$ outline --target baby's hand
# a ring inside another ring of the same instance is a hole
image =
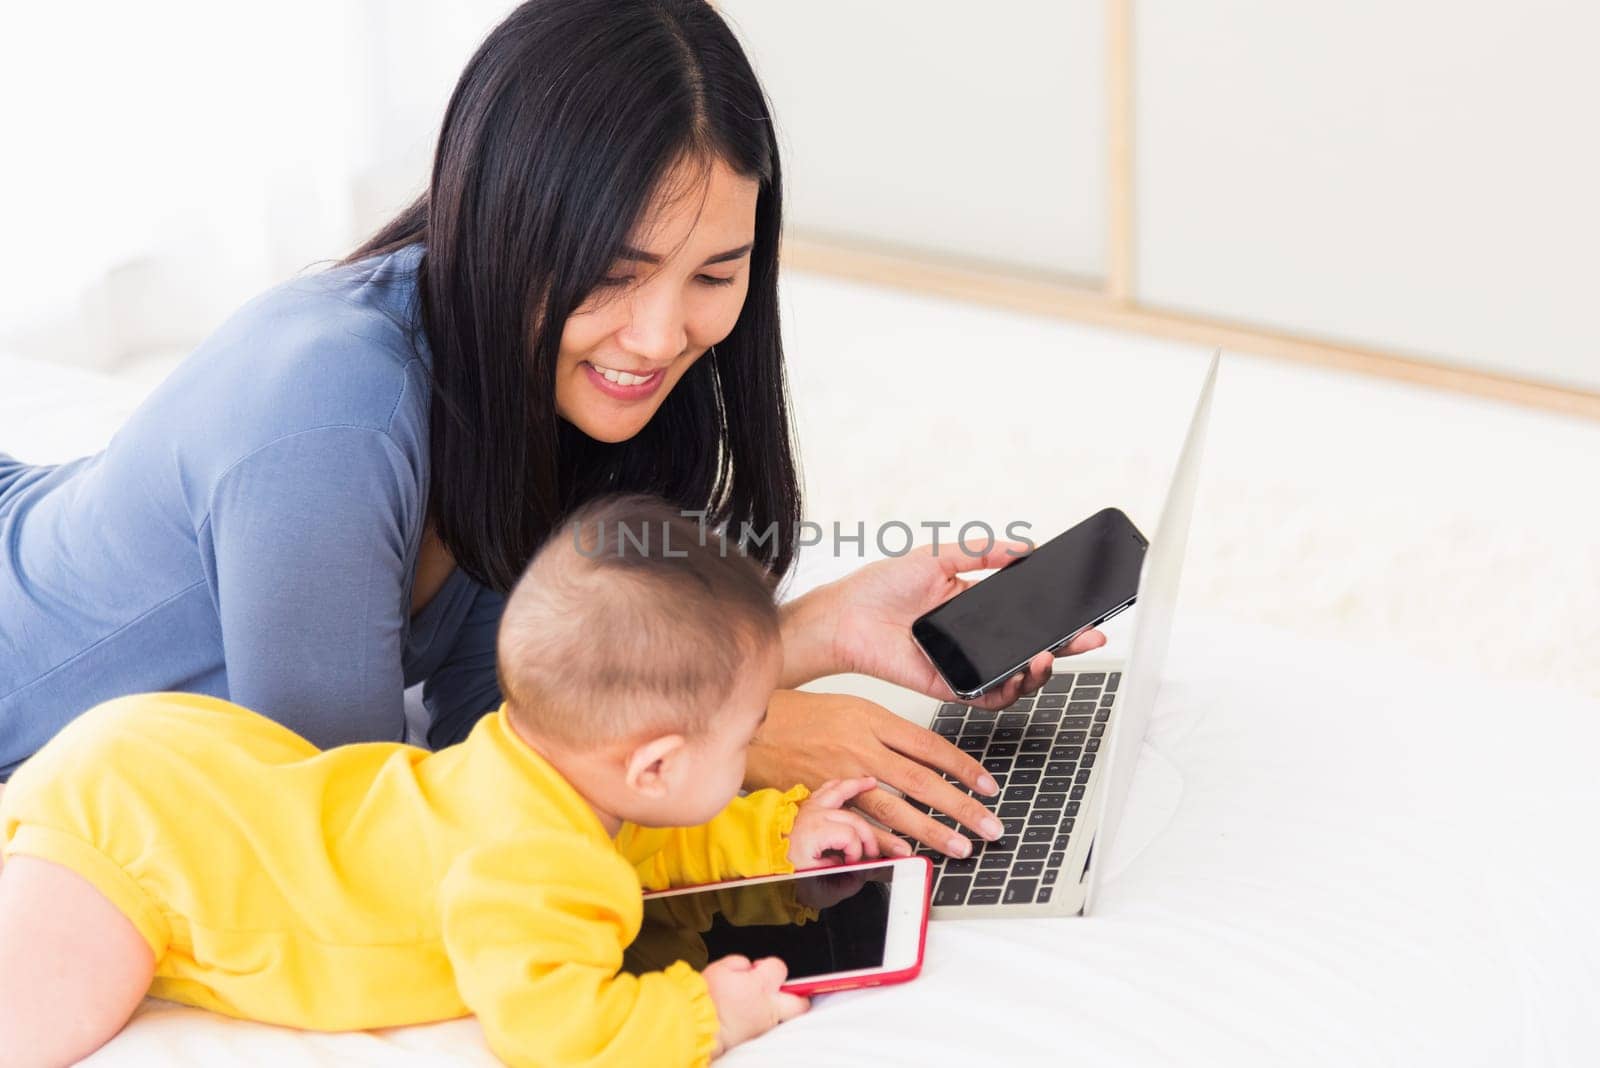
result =
[[[782,1022],[805,1012],[809,1005],[809,999],[779,991],[787,973],[785,963],[777,957],[764,958],[753,963],[745,956],[731,955],[713,962],[702,973],[717,1011],[720,1028],[713,1056],[719,1056],[728,1049],[761,1034]]]
[[[831,780],[823,784],[800,805],[789,839],[788,859],[798,869],[876,858],[881,855],[877,837],[871,825],[857,812],[843,810],[842,806],[856,796],[876,787],[876,780],[870,776],[843,780]]]

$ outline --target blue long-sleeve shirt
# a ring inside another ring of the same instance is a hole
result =
[[[428,493],[429,351],[415,325],[417,247],[284,283],[244,307],[193,353],[143,404],[100,454],[57,466],[28,466],[0,452],[0,779],[74,717],[102,700],[138,691],[179,690],[223,697],[276,719],[320,746],[404,737],[404,688],[423,681],[432,745],[456,741],[501,700],[494,672],[494,636],[504,598],[457,571],[415,619],[409,611]]]

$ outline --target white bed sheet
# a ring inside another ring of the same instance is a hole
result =
[[[924,976],[903,987],[819,998],[812,1013],[729,1057],[726,1064],[1042,1063],[1076,1059],[1105,1064],[1580,1065],[1600,1063],[1592,1006],[1600,989],[1600,928],[1594,916],[1597,716],[1594,503],[1573,495],[1600,428],[1244,360],[1225,367],[1169,670],[1100,913],[1090,919],[940,923],[931,931]],[[1179,347],[816,280],[792,286],[790,352],[813,515],[823,520],[952,517],[974,499],[996,520],[1032,501],[1038,531],[1116,500],[1149,524],[1203,363]],[[359,1035],[317,1035],[253,1025],[151,1000],[91,1065],[492,1064],[473,1020]],[[100,376],[0,358],[0,449],[36,461],[62,460],[99,447],[138,401],[138,392]],[[981,374],[951,399],[935,368],[970,367],[976,338],[988,339]],[[925,700],[861,680],[833,680],[921,716]],[[1339,621],[1372,637],[1353,646],[1302,632]],[[1054,413],[1038,381],[1069,383],[1081,402]],[[1564,669],[1563,690],[1484,677],[1549,675]],[[854,561],[812,560],[797,590]],[[1404,433],[1422,425],[1432,436],[1420,453],[1402,452]],[[1441,467],[1443,456],[1467,457],[1469,471]],[[1456,581],[1478,568],[1505,581]],[[1418,656],[1455,647],[1453,662]]]
[[[1600,988],[1600,926],[1593,907],[1600,862],[1590,825],[1600,806],[1593,754],[1600,750],[1600,702],[1566,693],[1504,687],[1413,667],[1396,656],[1231,621],[1190,617],[1177,625],[1167,676],[1098,911],[1087,919],[940,922],[930,929],[924,974],[905,986],[819,997],[810,1014],[729,1055],[726,1065],[1040,1064],[1193,1065],[1579,1066],[1600,1063],[1594,1004]],[[310,1035],[230,1020],[149,1000],[127,1031],[88,1063],[96,1066],[175,1065],[491,1063],[472,1020],[359,1035]],[[838,680],[911,711],[927,707],[924,699],[851,680]]]

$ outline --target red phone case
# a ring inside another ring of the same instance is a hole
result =
[[[780,990],[800,996],[810,997],[817,994],[895,984],[913,979],[920,973],[923,963],[933,880],[932,866],[927,857],[920,857],[926,869],[923,905],[919,928],[916,958],[912,965],[902,970],[852,978],[834,979],[822,979],[783,984]],[[882,864],[885,859],[903,860],[912,858],[880,858],[856,863],[797,870],[794,874],[820,870],[837,872]],[[675,889],[707,889],[745,880],[725,880],[719,882]]]
[[[784,984],[780,989],[791,994],[808,997],[818,994],[888,985],[909,981],[919,975],[923,964],[933,881],[931,861],[924,857],[919,858],[926,867],[923,906],[920,921],[916,958],[910,966],[902,970],[858,977],[829,980],[825,979]],[[838,865],[826,870],[834,871],[863,866],[859,863],[852,865]],[[882,862],[874,861],[866,864]]]

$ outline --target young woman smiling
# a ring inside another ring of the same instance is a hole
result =
[[[744,53],[720,17],[703,0],[531,0],[493,30],[466,67],[446,111],[428,192],[337,267],[283,284],[246,306],[208,340],[135,412],[104,453],[52,468],[0,459],[0,778],[95,702],[134,691],[183,690],[222,696],[277,719],[320,746],[404,736],[403,690],[423,682],[428,745],[452,744],[500,700],[492,653],[503,597],[539,545],[576,505],[606,491],[655,492],[729,529],[780,532],[752,549],[777,579],[791,567],[800,508],[778,320],[780,159],[766,100]],[[910,641],[909,622],[965,585],[959,573],[1004,563],[1004,543],[983,558],[924,550],[867,566],[785,608],[783,685],[748,765],[751,788],[871,774],[992,838],[1000,826],[979,802],[941,780],[941,770],[986,793],[993,787],[977,763],[940,738],[858,698],[792,691],[807,680],[842,671],[864,672],[937,696],[950,696]],[[960,855],[967,839],[880,789],[860,804],[886,826]],[[1041,683],[1052,659],[1044,654],[989,702],[996,706]],[[1104,644],[1091,632],[1066,653]]]

